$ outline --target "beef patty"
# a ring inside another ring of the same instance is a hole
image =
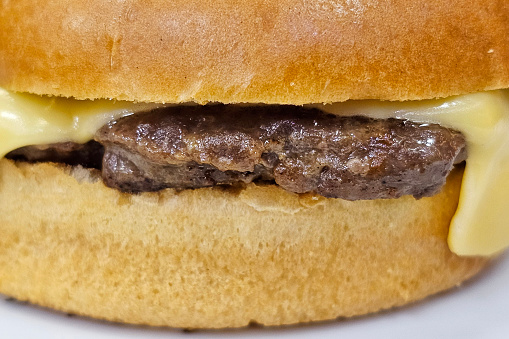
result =
[[[94,142],[72,148],[69,143],[23,148],[10,153],[9,157],[34,161],[61,161],[73,164],[93,164],[102,158],[102,176],[106,185],[127,192],[155,191],[169,187],[181,189],[252,182],[256,180],[272,181],[286,190],[297,193],[314,192],[323,196],[352,200],[390,198],[411,195],[417,198],[433,195],[439,191],[453,165],[466,159],[465,138],[458,132],[433,124],[421,124],[395,119],[379,120],[362,117],[341,117],[323,113],[318,110],[292,106],[249,106],[220,104],[203,106],[176,106],[128,116],[106,125],[97,132]],[[67,156],[71,147],[75,154]]]

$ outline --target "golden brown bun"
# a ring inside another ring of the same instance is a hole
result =
[[[354,202],[288,193],[274,186],[249,185],[244,189],[208,188],[178,192],[170,189],[157,193],[130,195],[106,188],[89,170],[46,164],[15,163],[4,159],[0,165],[0,292],[24,300],[69,312],[123,322],[193,328],[206,327],[245,326],[251,321],[269,325],[275,325],[331,319],[341,316],[353,316],[408,303],[456,285],[475,274],[488,262],[487,258],[458,257],[449,251],[446,241],[449,222],[455,210],[462,174],[460,170],[453,171],[443,192],[434,197],[418,200],[408,197],[395,200],[360,201]]]
[[[0,165],[0,293],[72,313],[125,322],[180,327],[239,327],[253,321],[271,326],[364,314],[408,303],[456,285],[478,272],[488,262],[487,258],[462,258],[450,253],[446,241],[450,219],[455,212],[462,173],[454,171],[442,193],[432,198],[351,202],[286,192],[277,187],[250,185],[243,189],[212,188],[129,195],[105,187],[92,171],[49,164],[17,164],[3,158]],[[408,100],[441,97],[509,86],[509,2],[501,0],[333,1],[262,0],[246,1],[158,0],[150,1],[91,1],[13,0],[0,3],[0,86],[15,91],[86,98],[110,98],[152,102],[255,102],[296,104],[364,99]]]
[[[0,85],[15,91],[71,96],[81,99],[104,97],[139,101],[170,102],[198,101],[288,103],[332,102],[366,98],[397,100],[432,98],[485,90],[509,87],[509,0],[397,0],[391,1],[369,0],[259,0],[245,1],[217,0],[153,0],[150,6],[144,1],[86,1],[10,0],[0,4]]]

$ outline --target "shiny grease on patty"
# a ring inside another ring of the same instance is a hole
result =
[[[418,198],[435,194],[439,191],[453,165],[466,159],[465,138],[458,132],[433,124],[421,124],[395,119],[380,120],[361,117],[342,117],[323,113],[318,110],[292,106],[248,106],[219,104],[203,106],[175,106],[124,117],[105,126],[96,133],[95,142],[90,142],[84,146],[70,143],[24,147],[8,154],[11,158],[32,161],[54,161],[100,168],[105,185],[127,192],[155,191],[166,188],[188,189],[218,185],[230,185],[262,180],[274,182],[286,190],[297,193],[313,192],[323,196],[350,200],[392,198],[408,195]]]

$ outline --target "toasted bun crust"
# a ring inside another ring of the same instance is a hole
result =
[[[240,1],[220,0],[155,0],[151,2],[131,0],[124,1],[82,0],[63,1],[40,0],[13,0],[0,3],[0,85],[15,91],[76,97],[80,99],[105,97],[138,101],[169,102],[195,101],[287,103],[335,102],[350,99],[378,99],[401,100],[443,97],[470,92],[509,87],[509,0],[396,0],[392,1],[368,0],[267,0]]]
[[[170,189],[157,193],[130,195],[106,188],[91,171],[49,164],[14,163],[4,159],[0,165],[0,292],[24,300],[70,312],[122,322],[192,328],[207,327],[246,326],[251,320],[268,326],[331,319],[341,316],[353,316],[408,303],[456,285],[475,274],[488,262],[487,258],[458,257],[449,251],[446,241],[450,219],[455,211],[462,174],[460,170],[454,170],[442,192],[434,197],[418,200],[408,197],[395,200],[360,201],[354,202],[288,193],[274,186],[249,185],[243,189],[208,188],[178,192]]]

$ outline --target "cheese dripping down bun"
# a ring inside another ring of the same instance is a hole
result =
[[[502,222],[509,181],[506,174],[509,117],[506,91],[485,92],[509,87],[509,3],[501,1],[442,0],[382,3],[378,1],[153,1],[79,1],[19,0],[2,2],[0,9],[0,141],[11,148],[0,150],[3,154],[22,146],[68,141],[87,142],[100,126],[125,115],[136,114],[140,105],[148,109],[168,104],[197,103],[311,105],[335,114],[362,114],[409,119],[422,123],[439,123],[462,132],[467,141],[468,160],[464,171],[460,166],[450,173],[446,184],[436,196],[417,200],[408,196],[389,200],[349,201],[288,192],[275,185],[251,183],[240,188],[214,187],[180,191],[168,189],[153,193],[129,194],[105,187],[96,170],[55,164],[0,161],[0,293],[68,312],[129,323],[194,328],[241,327],[253,322],[269,325],[291,324],[359,315],[406,304],[454,286],[480,271],[493,256],[509,244],[509,236]],[[94,108],[88,114],[79,110],[86,106]],[[413,100],[403,104],[383,102]]]

